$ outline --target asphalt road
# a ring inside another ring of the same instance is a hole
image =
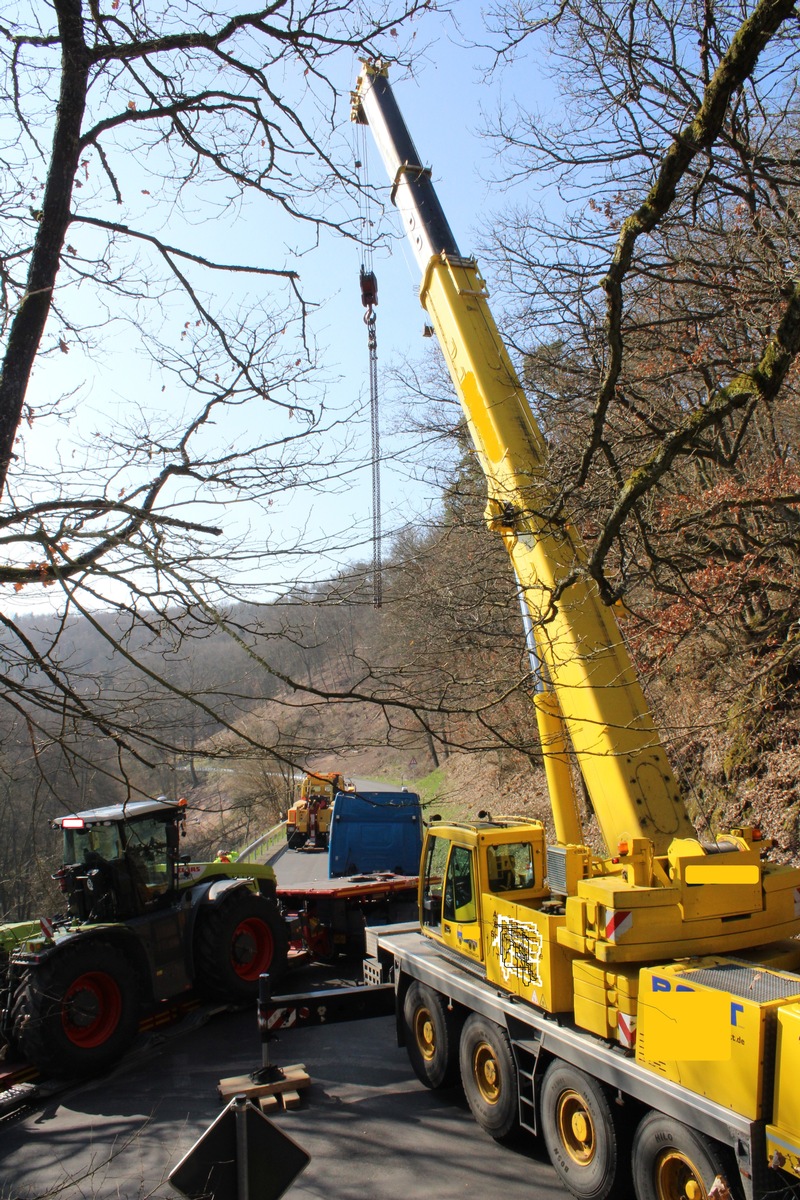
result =
[[[504,1200],[563,1200],[564,1195],[542,1151],[533,1144],[513,1150],[496,1144],[474,1124],[459,1089],[431,1093],[416,1081],[404,1052],[395,1045],[393,1018],[378,1019],[287,1032],[271,1046],[272,1061],[284,1066],[304,1062],[312,1080],[300,1109],[278,1114],[272,1121],[311,1154],[311,1163],[285,1194],[289,1200],[425,1200],[432,1195],[441,1200],[502,1196]],[[4,1200],[52,1196],[54,1187],[71,1200],[176,1200],[166,1176],[223,1109],[215,1090],[219,1078],[247,1072],[260,1064],[260,1046],[254,1013],[223,1013],[196,1029],[173,1033],[161,1044],[153,1043],[109,1077],[85,1084],[29,1115],[0,1123],[0,1195]]]

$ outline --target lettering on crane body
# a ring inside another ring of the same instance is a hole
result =
[[[652,992],[679,994],[677,993],[689,993],[696,997],[710,996],[710,1002],[715,1009],[719,1007],[717,996],[713,994],[703,992],[699,993],[696,989],[685,983],[675,982],[670,978],[651,975]],[[729,1004],[730,1010],[730,1026],[739,1027],[739,1019],[744,1013],[744,1005],[730,998]]]
[[[694,1061],[730,1061],[736,1044],[744,1046],[746,1030],[742,1029],[745,1006],[732,998],[728,992],[708,987],[696,988],[679,977],[658,974],[657,970],[650,972],[650,986],[644,994],[640,990],[639,1023],[640,1049],[647,1059],[681,1060],[684,1064]]]

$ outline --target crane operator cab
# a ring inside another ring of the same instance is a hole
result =
[[[504,819],[493,822],[490,818],[475,824],[433,826],[428,832],[423,852],[424,869],[420,881],[420,916],[423,932],[462,955],[480,962],[485,960],[484,941],[487,927],[486,902],[491,897],[536,907],[550,895],[544,883],[544,829],[539,822],[521,822]]]

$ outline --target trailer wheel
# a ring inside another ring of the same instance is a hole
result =
[[[629,1195],[631,1190],[623,1184],[627,1167],[621,1134],[608,1098],[600,1083],[587,1074],[556,1059],[545,1072],[540,1099],[542,1133],[552,1164],[570,1192],[581,1200],[605,1200],[610,1196]]]
[[[716,1178],[722,1175],[732,1195],[738,1196],[739,1192],[735,1189],[735,1175],[728,1167],[723,1149],[710,1139],[671,1118],[652,1111],[640,1124],[634,1138],[632,1155],[634,1187],[637,1200],[707,1200]]]
[[[502,1139],[519,1129],[519,1112],[516,1068],[509,1040],[504,1028],[474,1012],[467,1019],[463,1027],[460,1044],[460,1071],[465,1094],[474,1118],[483,1130],[496,1139]]]
[[[194,958],[197,984],[208,996],[236,1003],[244,1003],[257,998],[259,975],[268,972],[274,981],[283,974],[287,966],[288,940],[285,924],[274,900],[243,888],[239,888],[223,898],[218,905],[203,909],[198,916],[194,942]]]
[[[453,1013],[448,1011],[445,1000],[440,994],[415,980],[408,989],[403,1003],[403,1015],[405,1030],[405,1042],[412,1067],[419,1080],[426,1086],[433,1089],[448,1086],[456,1082],[458,1074],[458,1029]]]
[[[49,959],[23,977],[13,1002],[13,1038],[24,1056],[37,1068],[57,1076],[91,1075],[103,1071],[117,1060],[131,1044],[138,1030],[139,994],[136,974],[120,950],[106,943],[92,940],[58,947]]]

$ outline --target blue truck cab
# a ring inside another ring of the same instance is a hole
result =
[[[337,793],[334,800],[329,833],[329,878],[389,872],[401,875],[417,876],[419,872],[422,844],[422,815],[419,795],[411,792],[354,791]]]

